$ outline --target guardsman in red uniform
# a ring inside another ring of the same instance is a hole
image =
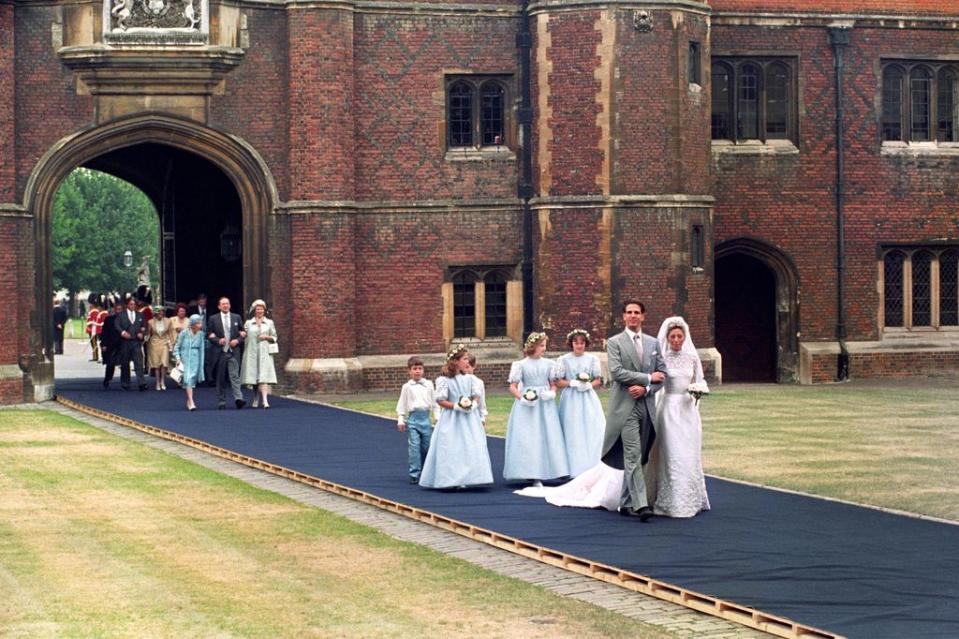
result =
[[[90,361],[99,361],[99,350],[98,333],[99,335],[98,324],[101,328],[103,323],[99,323],[100,313],[100,305],[95,296],[91,295],[89,299],[90,305],[90,310],[86,319],[86,325],[85,329],[91,349],[91,357]]]

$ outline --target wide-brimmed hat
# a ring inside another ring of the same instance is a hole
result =
[[[251,304],[249,311],[250,314],[253,314],[257,306],[263,306],[265,312],[268,308],[265,302],[261,299],[255,299]]]

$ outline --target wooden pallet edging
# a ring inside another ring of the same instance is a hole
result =
[[[170,441],[176,442],[231,461],[388,511],[530,559],[679,605],[703,613],[786,639],[845,639],[837,634],[691,590],[636,573],[531,543],[527,541],[460,521],[443,515],[395,501],[268,462],[193,438],[94,408],[57,395],[56,401],[73,410]]]

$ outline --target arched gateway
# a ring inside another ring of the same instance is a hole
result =
[[[169,185],[176,185],[174,166],[196,167],[211,186],[219,184],[225,214],[197,206],[164,222],[164,282],[175,281],[177,269],[196,272],[197,281],[214,295],[224,293],[240,297],[239,303],[259,297],[271,299],[267,234],[269,218],[278,199],[274,179],[262,158],[243,140],[189,120],[163,114],[148,113],[126,117],[65,137],[52,146],[37,163],[26,187],[24,209],[34,219],[35,266],[33,288],[35,313],[30,317],[29,353],[20,357],[20,367],[27,373],[36,400],[48,399],[54,393],[53,343],[47,324],[52,311],[51,229],[53,197],[64,178],[77,167],[86,166],[110,172],[141,187],[161,209],[170,200]],[[226,241],[224,233],[237,235],[242,250],[224,257],[224,261],[237,260],[238,265],[218,267],[215,262],[189,261],[189,255],[205,252],[181,240],[192,232],[202,235],[207,247]],[[172,287],[183,300],[190,294],[187,283]],[[173,257],[179,244],[181,258]],[[218,289],[214,277],[224,280]],[[238,274],[242,285],[235,283]],[[170,222],[180,220],[179,227]],[[195,189],[186,196],[198,194]]]

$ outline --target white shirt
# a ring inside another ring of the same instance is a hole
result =
[[[433,405],[434,401],[434,387],[432,382],[424,377],[417,381],[410,380],[403,385],[399,399],[397,403],[396,410],[398,417],[397,423],[401,424],[405,424],[405,418],[409,413],[417,411],[429,411]]]
[[[127,312],[129,320],[131,324],[131,325],[135,322],[136,316],[136,315],[135,311],[130,311],[128,310]]]

